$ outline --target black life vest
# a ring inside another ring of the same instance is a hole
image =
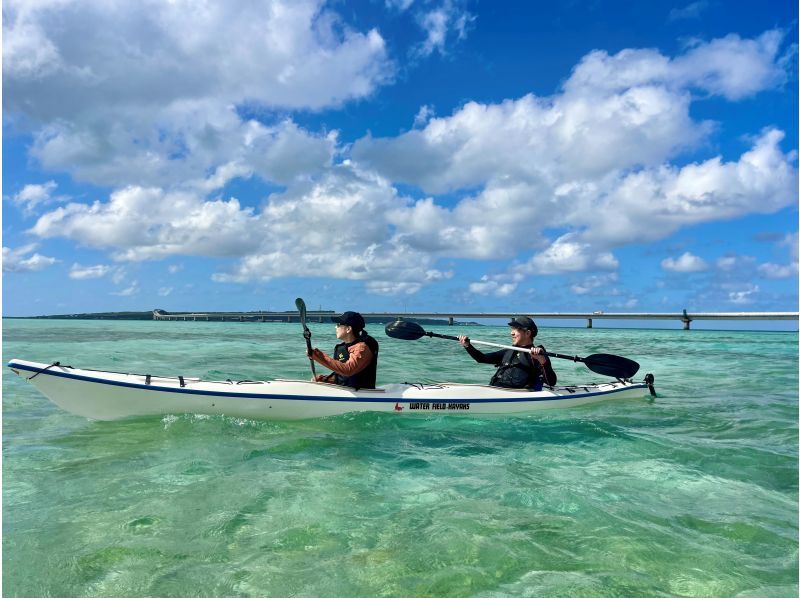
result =
[[[375,388],[376,382],[377,363],[379,347],[378,342],[364,331],[362,331],[361,335],[354,341],[350,343],[341,343],[335,346],[333,358],[343,363],[349,360],[349,347],[359,343],[364,342],[373,354],[373,358],[369,365],[360,372],[352,376],[343,376],[337,373],[335,377],[336,384],[352,387],[356,389],[364,388],[369,389]]]
[[[504,354],[502,361],[490,382],[491,386],[510,388],[528,388],[536,391],[541,390],[544,384],[544,373],[539,363],[533,360],[529,354],[508,349]]]

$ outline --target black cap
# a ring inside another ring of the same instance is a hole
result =
[[[363,330],[365,326],[365,321],[359,312],[347,311],[340,316],[333,316],[331,321],[350,326],[357,331]]]
[[[514,317],[508,324],[509,326],[522,329],[530,330],[535,337],[538,333],[538,329],[536,325],[533,320],[529,317],[526,316]]]

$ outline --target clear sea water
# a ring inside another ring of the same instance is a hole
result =
[[[798,338],[795,332],[756,332],[543,328],[538,339],[555,352],[583,355],[600,352],[630,356],[656,375],[657,399],[630,400],[511,418],[478,419],[454,415],[398,417],[393,414],[362,414],[288,423],[194,415],[97,422],[64,413],[10,371],[3,372],[3,589],[6,596],[424,596],[798,596]],[[299,324],[8,320],[3,323],[3,356],[115,371],[222,378],[306,377],[309,371]],[[411,342],[389,339],[374,325],[370,331],[383,343],[378,381],[487,381],[493,368],[475,364],[455,342],[432,339]],[[444,333],[465,332],[478,339],[507,343],[507,327],[427,328]],[[581,365],[557,362],[561,382],[589,382],[599,378]],[[311,324],[315,344],[329,351],[334,343],[332,324]]]

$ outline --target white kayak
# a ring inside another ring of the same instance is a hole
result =
[[[606,383],[546,388],[540,391],[498,388],[485,385],[450,383],[389,384],[370,390],[360,390],[324,383],[296,380],[249,381],[208,381],[186,377],[166,377],[93,370],[13,359],[7,365],[12,371],[29,382],[54,403],[70,413],[97,420],[113,420],[127,417],[187,413],[231,416],[256,419],[291,420],[331,416],[355,412],[389,412],[397,414],[430,414],[513,415],[544,409],[571,407],[604,401],[647,396],[652,383],[621,380]]]

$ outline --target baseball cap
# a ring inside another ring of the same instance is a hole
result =
[[[347,311],[339,316],[333,316],[331,321],[350,326],[357,331],[363,330],[365,326],[365,321],[359,312]]]
[[[538,333],[538,329],[536,325],[533,320],[529,317],[526,316],[514,317],[507,325],[512,327],[530,330],[535,337]]]

